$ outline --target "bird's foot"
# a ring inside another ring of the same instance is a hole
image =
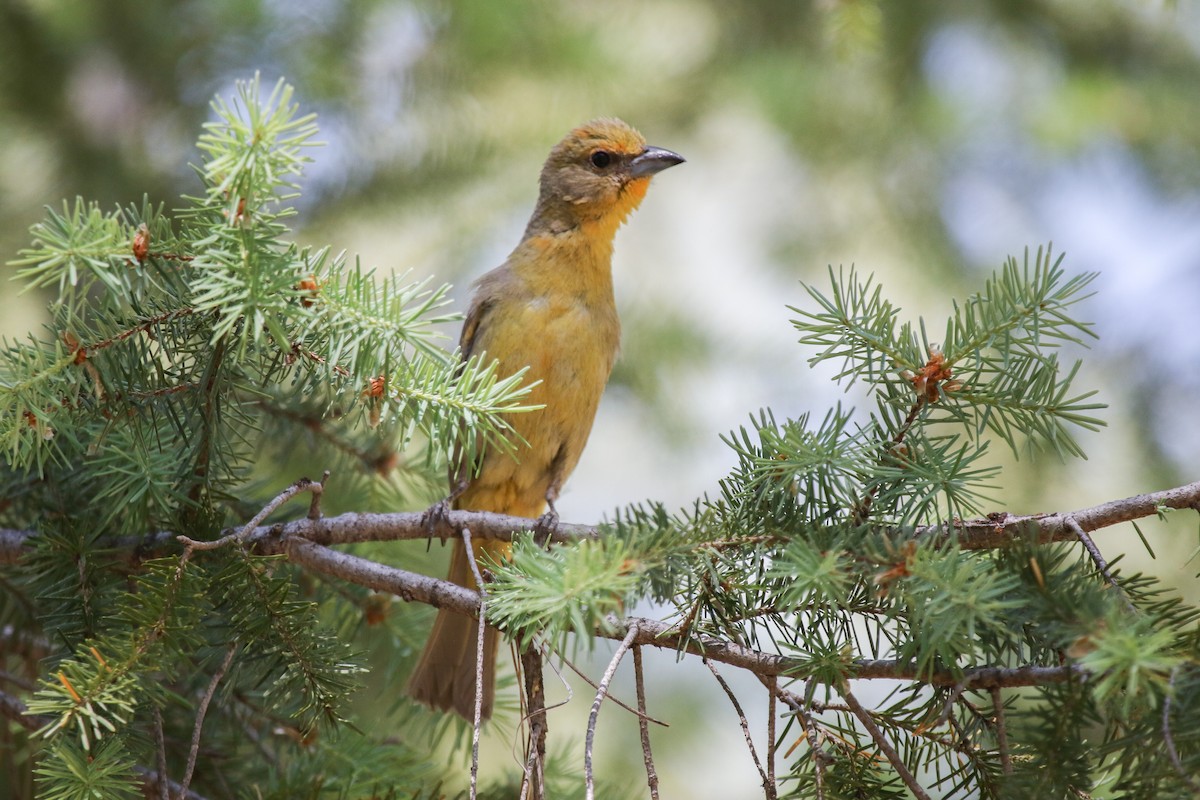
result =
[[[452,498],[448,497],[431,505],[422,515],[420,523],[426,529],[429,540],[438,535],[444,543],[447,537],[447,530],[449,526],[449,513],[451,509]]]
[[[544,547],[547,545],[551,537],[557,530],[560,518],[558,513],[552,504],[549,504],[549,510],[540,516],[535,523],[533,527],[534,538],[539,546]]]

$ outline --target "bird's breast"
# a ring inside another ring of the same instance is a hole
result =
[[[573,470],[583,450],[619,347],[619,325],[611,294],[607,300],[561,292],[519,298],[507,297],[496,305],[478,344],[500,363],[500,374],[507,375],[527,367],[525,383],[537,382],[524,402],[545,407],[535,411],[510,415],[508,421],[524,442],[517,450],[515,459],[502,453],[489,453],[471,490],[470,507],[485,507],[509,513],[534,514],[551,483],[561,483]]]

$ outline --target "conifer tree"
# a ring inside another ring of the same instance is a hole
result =
[[[405,706],[403,678],[427,615],[402,612],[394,598],[486,616],[523,650],[522,722],[526,769],[482,796],[624,797],[617,782],[597,780],[591,754],[614,670],[632,652],[648,786],[625,794],[658,797],[640,651],[658,646],[705,658],[716,677],[708,703],[733,701],[767,797],[1193,797],[1200,789],[1199,612],[1149,577],[1122,574],[1101,553],[1090,532],[1200,505],[1200,483],[1061,514],[983,513],[1004,505],[989,448],[1083,456],[1073,432],[1103,426],[1093,392],[1076,386],[1080,365],[1060,363],[1060,348],[1096,335],[1077,315],[1093,275],[1072,275],[1048,247],[1006,262],[977,294],[956,305],[935,343],[923,322],[908,322],[869,276],[838,269],[796,301],[794,325],[813,362],[836,361],[838,382],[864,385],[869,407],[783,421],[764,411],[725,439],[739,460],[716,494],[677,512],[652,503],[628,505],[598,526],[570,524],[539,532],[531,520],[452,511],[433,535],[513,539],[512,562],[480,564],[481,594],[402,568],[432,532],[417,508],[437,494],[447,458],[456,448],[512,447],[505,415],[528,412],[522,378],[444,350],[435,339],[446,313],[446,288],[377,275],[333,248],[298,248],[286,227],[316,120],[299,114],[286,84],[264,92],[256,79],[222,102],[199,140],[201,190],[170,214],[152,201],[107,211],[81,199],[50,211],[14,264],[24,286],[52,293],[47,327],[0,352],[0,583],[0,715],[14,795],[46,797],[442,797],[463,784],[472,755],[436,749],[440,734],[480,732]],[[621,642],[598,684],[581,764],[561,754],[541,693],[541,666],[606,638]],[[763,685],[760,696],[738,698],[717,668],[750,671]],[[884,702],[863,704],[861,685],[884,678],[896,682]],[[742,703],[766,705],[768,730],[750,733]],[[323,469],[319,481],[288,474],[298,457]],[[356,703],[367,685],[392,722]],[[652,600],[659,618],[628,617],[628,608]],[[309,498],[306,515],[288,502]]]

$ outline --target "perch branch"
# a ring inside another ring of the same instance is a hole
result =
[[[839,690],[851,711],[856,716],[875,742],[881,751],[913,794],[919,800],[932,800],[917,781],[915,777],[873,719],[871,715],[859,702],[850,690],[848,683],[844,682]]]
[[[720,674],[712,662],[706,658],[702,661],[710,671],[731,702],[739,719],[740,725],[752,759],[761,779],[764,790],[767,794],[768,798],[772,796],[772,787],[769,779],[755,748],[745,714],[733,690]]]
[[[470,789],[470,800],[476,800],[477,794],[479,759],[479,748],[482,720],[483,684],[486,626],[485,622],[487,595],[483,588],[484,581],[476,560],[469,528],[463,528],[462,537],[466,550],[467,560],[479,590],[479,618],[477,626],[475,692],[472,745],[472,755]]]
[[[634,645],[633,650],[633,659],[640,734],[648,785],[652,800],[659,800],[658,780],[651,751],[645,693],[641,646]]]
[[[638,631],[636,623],[629,627],[627,632],[610,661],[602,677],[590,712],[585,739],[585,779],[587,800],[594,800],[595,792],[593,762],[592,758],[596,725],[601,706],[608,692],[609,685],[622,658],[632,645]]]
[[[1083,530],[1089,532],[1157,514],[1160,509],[1200,508],[1200,481],[1171,489],[1134,496],[1075,511],[1049,514],[1016,515],[1002,512],[985,518],[917,528],[912,535],[945,541],[954,534],[963,550],[995,549],[1035,529],[1039,543],[1078,540],[1067,520],[1072,517]],[[391,513],[350,513],[319,519],[302,519],[256,527],[246,535],[245,542],[265,554],[282,553],[286,538],[301,537],[322,545],[352,544],[364,542],[426,539],[431,534],[421,512]],[[452,510],[439,522],[433,534],[447,539],[468,526],[476,539],[511,541],[514,536],[536,531],[537,520],[487,512]],[[140,536],[103,538],[98,544],[133,561],[151,554],[171,550],[176,544],[176,534],[167,530]],[[31,548],[35,531],[0,528],[0,565],[15,563]],[[550,543],[562,544],[601,536],[597,526],[560,522],[547,538]],[[236,528],[221,532],[224,537],[238,532]]]
[[[289,538],[285,544],[288,559],[315,572],[435,607],[478,618],[480,599],[478,593],[452,583],[388,566],[353,555],[336,551],[304,539]],[[802,668],[806,663],[801,659],[759,651],[709,635],[696,634],[686,637],[670,624],[646,618],[629,617],[611,631],[597,630],[595,635],[620,641],[633,626],[637,628],[632,644],[665,648],[705,657],[714,661],[745,669],[762,676],[782,675]],[[854,678],[913,680],[935,686],[955,686],[960,683],[967,689],[1029,686],[1062,683],[1084,676],[1083,668],[1073,665],[1054,666],[982,667],[963,670],[961,676],[947,670],[938,670],[926,675],[919,675],[914,665],[896,660],[855,660],[848,665]]]

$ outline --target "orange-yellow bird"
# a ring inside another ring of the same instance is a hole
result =
[[[452,491],[453,507],[537,518],[549,506],[551,515],[561,488],[579,460],[619,347],[619,322],[613,295],[611,260],[615,231],[642,200],[653,175],[685,160],[669,150],[647,146],[642,134],[618,119],[597,119],[573,130],[553,148],[541,172],[539,200],[520,243],[502,266],[483,275],[477,282],[459,344],[464,358],[478,353],[497,360],[501,376],[528,367],[527,380],[540,382],[528,396],[528,403],[545,405],[541,411],[512,415],[508,421],[525,442],[514,456],[496,450],[483,453],[475,471],[460,467],[457,474],[465,477]],[[471,618],[441,610],[408,688],[414,698],[442,710],[452,709],[470,721],[474,717],[478,623]],[[485,632],[482,717],[491,716],[498,632],[489,625]],[[455,541],[448,580],[474,588],[475,584],[462,541]],[[473,544],[477,556],[507,557],[511,548],[506,542],[480,541]]]

